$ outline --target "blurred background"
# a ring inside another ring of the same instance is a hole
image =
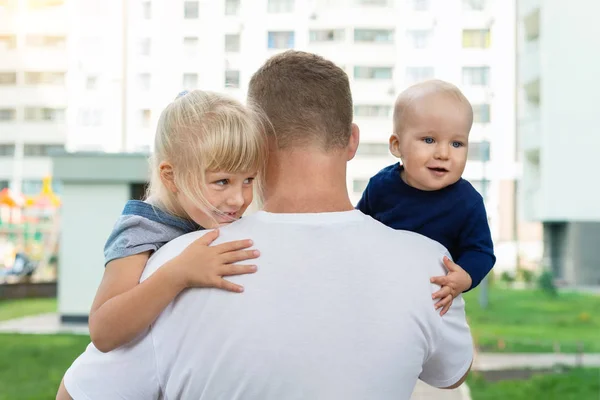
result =
[[[407,86],[433,77],[457,84],[473,104],[474,122],[469,145],[469,159],[464,175],[484,197],[498,260],[493,272],[478,289],[466,294],[468,315],[473,328],[479,360],[465,390],[451,392],[454,399],[498,399],[503,398],[600,399],[600,192],[594,164],[600,144],[600,81],[600,25],[596,20],[600,7],[598,0],[365,0],[0,0],[0,333],[0,399],[51,399],[62,374],[89,341],[85,322],[103,270],[103,245],[126,200],[142,198],[147,180],[147,156],[152,150],[155,125],[160,112],[182,90],[203,89],[227,93],[244,101],[250,76],[268,57],[291,48],[317,53],[337,63],[349,76],[353,93],[355,122],[361,127],[361,145],[349,167],[348,186],[351,198],[356,204],[371,175],[395,161],[387,149],[394,98]],[[443,394],[419,386],[413,398],[445,398]]]

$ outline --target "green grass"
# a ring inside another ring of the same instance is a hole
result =
[[[0,300],[0,321],[27,316],[45,313],[56,312],[57,310],[57,301],[53,298],[42,298],[40,299],[30,299],[8,300]]]
[[[467,381],[473,400],[535,400],[539,399],[550,400],[597,400],[600,395],[600,368],[578,368],[570,370],[563,374],[535,375],[527,380],[508,380],[493,382],[486,381],[482,375],[472,372]]]
[[[66,370],[79,355],[83,352],[90,341],[89,336],[65,335],[34,335],[0,334],[0,400],[31,400],[54,399],[60,382]]]
[[[478,289],[466,294],[467,314],[477,345],[484,351],[525,352],[553,352],[558,344],[561,352],[577,352],[578,343],[582,343],[584,352],[600,352],[600,341],[597,336],[600,331],[600,296],[587,295],[575,293],[560,293],[558,297],[552,298],[537,290],[516,290],[492,288],[489,295],[489,304],[486,310],[481,309],[478,301],[479,297]]]

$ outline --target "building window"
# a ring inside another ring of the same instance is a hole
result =
[[[358,147],[356,154],[362,156],[385,156],[390,155],[388,143],[375,143],[361,142]]]
[[[268,13],[292,13],[294,10],[294,0],[268,0]]]
[[[394,43],[394,29],[358,29],[358,28],[354,30],[354,41],[357,42],[383,43]]]
[[[31,9],[39,9],[57,7],[63,6],[65,2],[65,0],[27,0],[27,7]]]
[[[8,50],[15,49],[16,47],[16,36],[14,35],[0,35],[0,50]]]
[[[326,42],[337,42],[345,40],[345,29],[323,29],[321,30],[309,30],[309,40],[311,43]]]
[[[24,81],[26,85],[53,85],[60,86],[65,84],[65,72],[25,72]]]
[[[66,48],[66,36],[55,36],[33,35],[26,35],[26,46],[33,48],[41,48],[62,49]]]
[[[388,80],[392,79],[392,75],[393,67],[376,67],[358,66],[354,66],[354,79],[363,79],[384,80]]]
[[[232,88],[239,88],[240,86],[240,71],[236,70],[226,70],[225,73],[225,87]]]
[[[486,141],[481,142],[473,142],[469,143],[468,150],[468,160],[475,161],[481,161],[486,162],[490,160],[490,142]]]
[[[142,91],[146,91],[150,90],[151,82],[151,75],[148,73],[140,73],[137,78],[138,84],[138,89]]]
[[[92,91],[97,89],[98,79],[98,77],[96,76],[91,75],[86,78],[85,86],[86,90]]]
[[[82,109],[78,111],[77,121],[77,125],[85,127],[98,127],[102,125],[102,118],[103,114],[102,110],[98,109]]]
[[[489,123],[491,119],[490,116],[490,105],[488,104],[474,104],[472,105],[473,111],[473,122],[476,123]]]
[[[198,37],[185,37],[183,40],[183,45],[185,57],[192,58],[197,56],[199,52],[199,41]]]
[[[488,4],[488,0],[462,0],[462,4],[463,10],[472,11],[482,11],[486,9]]]
[[[199,2],[197,1],[184,1],[184,19],[198,19],[199,17]]]
[[[64,122],[65,118],[65,109],[48,108],[40,107],[25,107],[25,120],[32,122],[42,122],[46,121],[59,122]]]
[[[408,39],[414,49],[423,49],[429,47],[430,41],[432,34],[431,30],[413,30],[407,32]]]
[[[226,34],[225,37],[225,51],[231,53],[238,53],[240,50],[240,35],[238,34]]]
[[[405,83],[410,85],[427,80],[434,78],[434,67],[408,67],[406,70],[406,81]]]
[[[0,144],[0,156],[14,156],[15,152],[15,145],[13,144]]]
[[[353,182],[353,192],[356,193],[363,193],[366,188],[368,184],[369,179],[354,179]]]
[[[25,144],[23,151],[25,156],[36,157],[43,156],[47,156],[53,153],[58,152],[64,151],[64,145],[35,144]]]
[[[184,73],[183,76],[182,83],[183,89],[189,90],[193,90],[198,88],[198,74],[196,73]]]
[[[143,128],[149,128],[151,123],[151,110],[149,109],[143,109],[139,110],[139,126]]]
[[[489,85],[490,73],[490,67],[463,67],[462,72],[462,79],[463,85],[472,86],[485,86]]]
[[[357,5],[372,6],[388,6],[390,2],[390,0],[355,0]]]
[[[147,20],[151,19],[151,1],[143,1],[141,4],[141,15],[143,19]]]
[[[140,38],[138,42],[138,54],[142,56],[150,56],[151,52],[151,39],[149,38]]]
[[[0,122],[13,121],[16,119],[16,110],[14,109],[10,109],[4,108],[6,109],[0,109]]]
[[[387,105],[354,105],[354,115],[357,117],[389,117],[391,114],[391,106]]]
[[[294,47],[295,41],[295,36],[293,31],[280,31],[276,32],[268,32],[268,49],[289,49]]]
[[[16,72],[3,72],[1,73],[0,74],[0,85],[14,85],[16,84],[17,76]]]
[[[463,48],[481,48],[481,49],[490,47],[490,29],[467,29],[463,31],[462,37],[463,41]]]
[[[225,15],[230,16],[234,16],[239,14],[240,4],[240,0],[225,0]]]
[[[430,4],[429,0],[412,0],[412,4],[413,10],[418,11],[427,11],[429,8]]]

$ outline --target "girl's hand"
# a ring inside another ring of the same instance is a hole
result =
[[[442,308],[440,315],[444,315],[449,309],[455,297],[467,290],[471,287],[472,280],[469,274],[463,269],[452,261],[447,257],[444,257],[443,261],[448,273],[446,276],[440,276],[431,278],[430,281],[441,286],[441,289],[436,292],[432,295],[432,299],[441,298],[441,300],[435,304],[436,310]]]
[[[184,288],[193,287],[212,287],[234,292],[243,292],[244,288],[223,278],[234,275],[254,273],[257,269],[256,265],[237,265],[236,262],[257,258],[260,254],[258,250],[245,250],[253,245],[252,240],[242,240],[223,243],[215,246],[209,246],[219,235],[219,231],[214,229],[192,243],[178,256],[169,262],[171,269],[179,282]]]

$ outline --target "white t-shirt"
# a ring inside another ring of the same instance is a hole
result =
[[[74,363],[65,376],[65,386],[74,399],[211,399],[379,399],[409,399],[418,378],[434,386],[445,387],[453,385],[467,372],[472,360],[472,341],[465,317],[463,298],[457,297],[448,313],[442,318],[434,308],[431,293],[438,288],[428,282],[431,276],[444,274],[441,258],[449,253],[440,244],[418,234],[390,229],[358,211],[314,214],[277,214],[259,212],[223,228],[216,244],[250,237],[261,252],[257,273],[230,278],[246,288],[242,295],[214,289],[191,289],[184,292],[166,308],[149,330],[130,344],[104,355],[91,345]],[[142,276],[142,281],[204,233],[198,232],[183,236],[167,244],[151,257]]]

